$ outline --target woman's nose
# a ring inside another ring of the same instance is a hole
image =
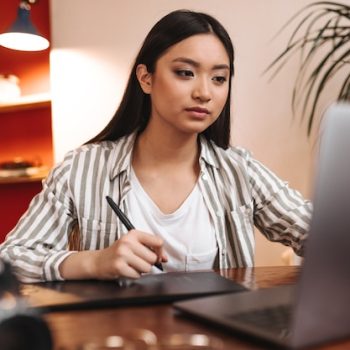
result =
[[[211,93],[209,85],[206,79],[200,79],[196,84],[193,90],[193,98],[202,102],[209,102],[211,99]]]

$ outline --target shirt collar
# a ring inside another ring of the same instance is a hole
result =
[[[125,171],[129,174],[131,165],[132,157],[132,153],[137,133],[135,132],[131,134],[121,138],[116,141],[116,145],[112,159],[113,164],[110,173],[110,179],[113,179]]]
[[[207,164],[213,167],[218,168],[219,168],[219,164],[217,160],[216,153],[217,146],[215,145],[213,141],[209,141],[202,135],[201,134],[199,138],[201,150],[200,153],[200,160],[202,160]]]
[[[122,138],[117,141],[117,146],[114,151],[113,162],[114,166],[112,166],[110,174],[110,179],[112,180],[121,173],[125,170],[129,175],[132,157],[132,153],[137,134],[137,132],[135,132]],[[219,165],[215,156],[215,151],[216,145],[211,141],[209,141],[202,135],[199,136],[199,141],[201,149],[200,154],[200,160],[202,160],[207,164],[214,167],[219,168]],[[122,154],[122,156],[119,155]]]

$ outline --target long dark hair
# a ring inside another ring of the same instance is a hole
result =
[[[229,57],[230,65],[230,75],[233,76],[234,70],[234,52],[231,40],[227,32],[219,22],[214,18],[207,14],[185,10],[178,10],[170,13],[158,21],[147,35],[133,65],[123,97],[118,109],[106,127],[97,135],[87,143],[97,142],[107,140],[116,140],[121,137],[133,133],[134,131],[141,132],[146,128],[151,112],[151,103],[150,96],[142,91],[136,76],[136,67],[140,64],[145,64],[150,73],[154,72],[156,63],[159,57],[169,48],[175,44],[193,35],[207,33],[212,33],[217,36],[224,46]],[[229,79],[229,94],[225,105],[218,119],[202,133],[206,138],[213,141],[219,146],[225,149],[229,146],[230,138],[230,109],[231,79]]]

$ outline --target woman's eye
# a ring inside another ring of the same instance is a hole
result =
[[[176,70],[175,72],[178,76],[185,77],[193,77],[194,75],[192,71],[188,70]]]
[[[219,84],[222,84],[226,82],[227,80],[227,78],[223,76],[216,76],[218,77],[214,77],[213,80]]]

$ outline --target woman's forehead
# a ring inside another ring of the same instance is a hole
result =
[[[175,61],[180,59],[178,58],[187,58],[199,63],[210,63],[214,65],[223,65],[225,64],[229,66],[229,57],[225,47],[218,37],[213,34],[210,33],[206,34],[200,34],[194,35],[183,40],[175,44],[168,49],[159,59],[165,61]]]

